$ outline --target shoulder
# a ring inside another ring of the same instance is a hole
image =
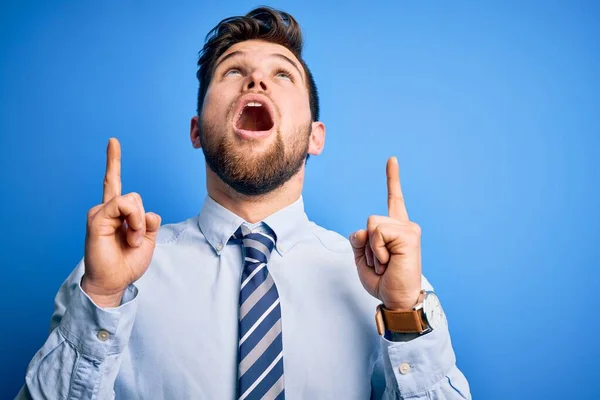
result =
[[[352,253],[352,248],[350,244],[348,239],[337,232],[327,229],[311,221],[309,223],[309,230],[312,236],[318,240],[323,247],[331,252],[336,253]]]

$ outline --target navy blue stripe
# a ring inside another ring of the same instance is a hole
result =
[[[266,393],[277,381],[284,373],[283,362],[283,358],[281,358],[270,372],[265,377],[254,389],[251,393],[252,393],[247,399],[258,400],[262,398]]]
[[[267,261],[267,256],[262,252],[252,247],[246,247],[245,250],[246,253],[245,256],[258,260],[261,262],[266,263]]]
[[[250,310],[243,319],[240,320],[240,328],[239,337],[242,338],[255,323],[278,298],[277,290],[274,284],[269,290]],[[280,318],[280,316],[273,313],[275,309],[264,319],[272,319],[276,320]]]
[[[285,398],[285,387],[280,394],[274,399],[276,400],[284,400]]]
[[[241,226],[240,226],[235,232],[232,237],[237,240],[242,239],[243,235],[242,233]]]
[[[267,278],[268,274],[267,268],[265,266],[261,271],[257,272],[241,291],[240,294],[240,307],[244,303],[247,298],[253,293],[255,289],[261,285]]]
[[[257,327],[254,332],[250,335],[242,345],[239,350],[239,357],[238,361],[243,360],[247,355],[258,343],[277,321],[276,319],[272,318],[265,318]],[[272,311],[273,315],[281,316],[280,303]]]
[[[259,377],[268,367],[272,363],[282,350],[282,334],[280,333],[265,351],[246,372],[244,375],[239,378],[239,384],[242,389],[242,393],[259,378]]]
[[[248,263],[244,268],[242,272],[241,283],[243,283],[250,274],[263,263],[258,262],[260,263]],[[265,267],[265,271],[267,271],[266,269]]]

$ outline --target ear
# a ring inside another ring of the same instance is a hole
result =
[[[190,125],[190,137],[192,144],[192,146],[196,149],[202,148],[201,144],[200,131],[200,123],[199,118],[198,116],[194,116],[191,120]]]
[[[308,153],[311,155],[319,155],[322,151],[324,147],[325,141],[326,132],[324,123],[320,122],[321,121],[317,121],[312,123],[312,129],[310,138],[309,143]]]

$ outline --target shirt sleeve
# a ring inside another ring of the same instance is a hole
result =
[[[28,367],[24,386],[16,399],[62,399],[75,400],[110,399],[114,398],[114,383],[120,366],[121,356],[129,340],[137,309],[137,288],[132,285],[125,292],[121,305],[114,308],[99,308],[81,288],[80,282],[83,271],[82,262],[61,287],[55,299],[55,311],[52,317],[50,336],[34,356]]]
[[[403,342],[392,342],[381,336],[380,342],[382,351],[380,360],[385,378],[385,389],[381,398],[386,400],[397,399],[471,399],[470,391],[468,383],[461,371],[457,368],[455,356],[451,343],[447,322],[437,329],[412,340]]]
[[[415,334],[404,334],[396,335],[390,340],[383,335],[380,339],[381,354],[375,365],[372,380],[372,398],[385,400],[400,399],[423,400],[435,399],[462,400],[471,398],[469,384],[462,372],[456,367],[456,358],[452,346],[447,319],[444,317],[444,321],[439,328],[423,335]],[[422,275],[422,288],[429,291],[435,290],[426,278]]]

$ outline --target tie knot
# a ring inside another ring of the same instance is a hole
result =
[[[233,235],[233,239],[241,239],[243,245],[245,250],[245,257],[248,258],[254,259],[260,262],[267,263],[274,247],[276,241],[274,232],[264,223],[258,228],[253,231],[244,222]]]

